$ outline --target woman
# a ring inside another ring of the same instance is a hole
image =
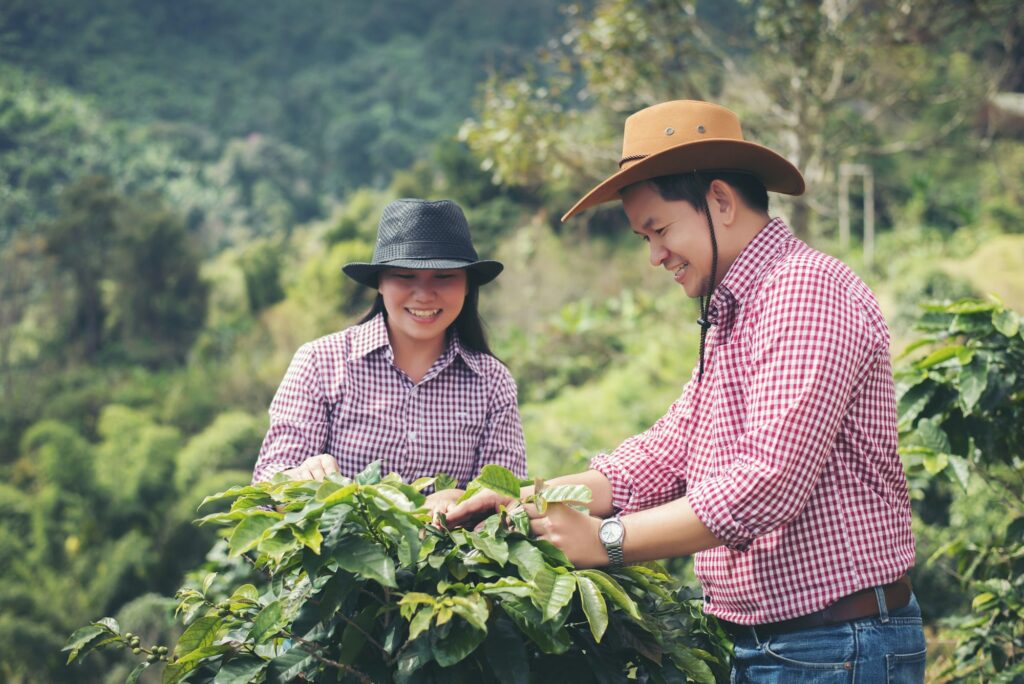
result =
[[[464,486],[487,463],[497,463],[525,478],[525,446],[518,412],[516,388],[508,370],[489,350],[477,309],[478,287],[494,279],[504,269],[500,262],[478,259],[464,214],[455,202],[400,199],[389,204],[382,213],[372,263],[349,263],[342,269],[348,277],[379,292],[371,308],[358,324],[302,346],[296,354],[270,406],[271,423],[254,470],[253,482],[268,480],[280,471],[293,479],[320,480],[333,471],[352,476],[377,459],[382,460],[383,472],[398,472],[406,482],[445,472]],[[462,492],[447,490],[429,495],[427,506],[433,511],[442,511]]]

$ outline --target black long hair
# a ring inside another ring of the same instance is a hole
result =
[[[455,329],[458,334],[460,343],[465,348],[497,358],[490,348],[487,340],[483,322],[478,312],[479,286],[472,273],[467,271],[467,292],[461,312],[450,327]],[[382,294],[378,292],[371,306],[356,324],[362,324],[371,320],[378,314],[383,314],[386,321],[387,313]]]

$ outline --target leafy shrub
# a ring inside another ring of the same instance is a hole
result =
[[[1017,681],[1024,676],[1024,469],[1024,333],[1019,315],[996,302],[967,299],[953,303],[927,306],[919,324],[925,335],[907,351],[916,355],[899,375],[901,446],[911,483],[921,490],[933,478],[947,478],[961,491],[961,497],[983,493],[998,502],[1002,524],[986,529],[982,539],[960,534],[933,553],[930,563],[951,558],[955,576],[972,599],[970,615],[949,619],[958,641],[952,662],[945,673],[953,681]]]
[[[180,590],[178,609],[187,626],[174,648],[143,643],[107,617],[73,633],[66,647],[70,661],[102,645],[117,644],[146,658],[128,678],[132,682],[149,665],[164,662],[164,681],[277,681],[440,682],[469,681],[524,682],[625,681],[630,677],[655,681],[713,681],[726,660],[713,627],[691,600],[657,566],[639,565],[612,572],[574,569],[561,552],[549,543],[529,538],[525,514],[496,513],[475,531],[430,527],[421,490],[436,481],[431,478],[404,485],[395,473],[381,479],[378,462],[352,480],[336,475],[321,483],[281,481],[231,489],[209,500],[234,499],[230,511],[208,515],[202,522],[224,524],[231,557],[247,554],[271,575],[268,583],[233,585],[227,598],[219,600],[213,573],[199,587]],[[520,483],[508,470],[488,465],[470,488],[487,487],[518,497]],[[584,486],[558,486],[545,489],[541,485],[537,505],[577,505],[591,496]]]

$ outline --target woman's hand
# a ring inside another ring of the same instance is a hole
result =
[[[437,525],[439,521],[439,514],[444,514],[447,516],[448,512],[456,503],[459,498],[464,494],[464,490],[456,488],[451,488],[435,492],[427,496],[424,506],[431,512],[431,523]]]
[[[326,478],[328,474],[340,472],[336,459],[332,455],[324,453],[309,458],[297,467],[282,472],[292,480],[308,480],[321,481]]]
[[[512,497],[505,496],[484,488],[468,499],[449,508],[446,513],[446,519],[449,526],[453,527],[457,526],[466,527],[479,521],[499,511],[501,506],[506,506],[515,501]]]
[[[534,504],[524,504],[523,508],[531,520],[530,525],[533,536],[547,541],[557,546],[577,568],[592,568],[608,566],[609,562],[607,553],[599,537],[600,519],[587,514],[560,503],[548,503],[546,513],[541,514]]]

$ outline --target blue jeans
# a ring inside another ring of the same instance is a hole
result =
[[[790,632],[761,638],[754,629],[746,630],[735,638],[734,662],[731,677],[732,684],[761,683],[808,683],[921,684],[924,680],[926,648],[919,604],[912,593],[908,606],[890,612],[885,605],[885,598],[876,591],[880,606],[879,616],[828,626]]]

